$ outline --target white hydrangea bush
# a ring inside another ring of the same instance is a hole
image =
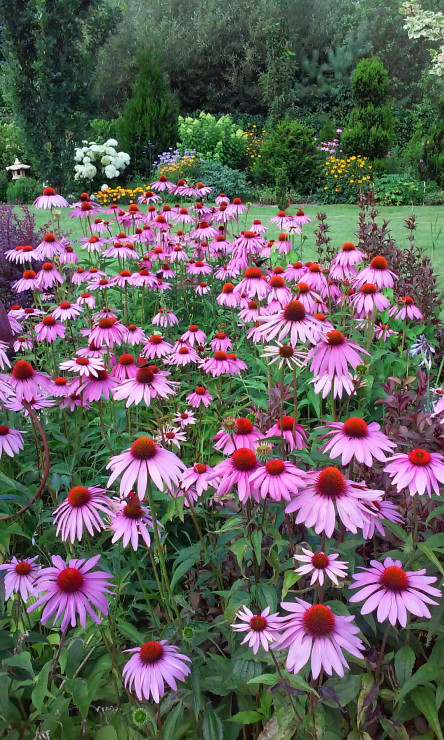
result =
[[[82,141],[83,146],[75,148],[75,155],[74,178],[77,180],[92,180],[98,175],[105,176],[109,181],[117,178],[126,168],[130,162],[130,156],[126,153],[121,151],[117,151],[118,142],[112,138],[107,140],[104,144],[98,144],[94,142]]]

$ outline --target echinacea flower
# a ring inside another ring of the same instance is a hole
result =
[[[399,509],[395,504],[388,500],[373,501],[371,509],[369,511],[369,518],[362,528],[364,540],[372,539],[376,530],[383,537],[385,536],[385,532],[383,524],[384,519],[401,525],[405,522],[399,511]]]
[[[248,644],[256,655],[261,645],[267,653],[271,645],[279,635],[279,631],[282,625],[282,620],[277,613],[270,614],[270,607],[268,607],[256,615],[248,607],[244,606],[237,610],[235,617],[240,621],[230,625],[235,632],[246,633],[246,634],[240,645]]]
[[[345,578],[347,571],[348,562],[337,560],[339,553],[328,554],[321,552],[314,553],[307,549],[301,547],[302,554],[295,554],[294,559],[304,564],[295,569],[295,572],[301,575],[307,575],[312,574],[309,586],[313,586],[317,581],[322,587],[326,576],[336,585],[338,585],[338,578]]]
[[[105,369],[102,358],[85,357],[81,356],[74,359],[63,361],[59,366],[61,370],[67,370],[69,371],[85,377],[98,377],[99,372]]]
[[[64,208],[69,206],[68,201],[60,195],[56,194],[56,191],[51,187],[47,187],[43,189],[42,195],[38,196],[32,205],[38,209]]]
[[[320,472],[316,471],[305,472],[305,487],[296,494],[286,508],[286,513],[297,511],[296,524],[303,524],[307,527],[313,527],[317,535],[324,531],[328,537],[332,537],[336,524],[336,511],[345,529],[354,533],[361,529],[369,517],[368,511],[374,500],[379,501],[383,495],[383,490],[369,490],[364,483],[358,483],[348,480],[336,467],[328,467]]]
[[[64,243],[56,238],[54,234],[48,233],[44,235],[42,242],[38,245],[33,254],[35,259],[40,260],[44,259],[48,260],[52,260],[65,250]]]
[[[192,363],[194,364],[199,361],[199,356],[196,351],[192,346],[181,345],[174,351],[170,355],[168,359],[168,364],[178,367],[184,367]]]
[[[286,663],[287,670],[297,674],[311,658],[311,674],[313,679],[317,678],[323,668],[329,676],[334,672],[343,677],[345,668],[350,668],[343,654],[343,649],[358,658],[363,659],[364,643],[356,636],[359,631],[352,616],[341,616],[334,614],[331,608],[322,604],[311,605],[297,597],[294,603],[286,602],[281,602],[281,607],[290,613],[281,628],[281,634],[277,639],[274,645],[278,650],[289,648]]]
[[[269,497],[275,501],[279,501],[283,500],[290,501],[291,497],[296,494],[299,488],[305,486],[304,476],[304,472],[292,463],[278,459],[271,459],[250,475],[250,482],[255,484],[260,490],[260,494],[262,499]]]
[[[305,363],[307,356],[307,352],[303,350],[297,350],[289,344],[283,344],[277,340],[276,345],[269,345],[265,347],[261,357],[272,358],[269,361],[270,366],[276,362],[281,370],[284,364],[290,369],[297,367],[301,368]]]
[[[415,320],[423,320],[423,315],[419,308],[414,303],[413,299],[409,296],[404,296],[399,299],[398,304],[392,307],[389,312],[389,317],[397,320],[401,320],[405,321],[406,319]]]
[[[181,428],[185,428],[189,425],[196,425],[196,419],[193,412],[191,410],[186,412],[179,412],[174,416],[173,421],[177,426],[178,424]]]
[[[7,376],[9,384],[16,395],[18,401],[30,401],[40,395],[40,389],[45,389],[49,387],[51,380],[48,376],[35,370],[28,361],[21,359],[14,364],[11,375]]]
[[[3,453],[11,457],[19,453],[23,448],[23,432],[15,430],[4,424],[0,424],[0,460]]]
[[[72,304],[68,301],[64,301],[51,311],[52,316],[58,321],[72,321],[76,319],[83,311],[81,305]]]
[[[320,438],[331,437],[321,448],[324,453],[330,452],[330,460],[341,456],[342,465],[347,465],[353,457],[358,463],[362,463],[369,467],[373,465],[373,458],[383,463],[386,459],[385,451],[390,454],[396,446],[380,429],[380,425],[376,422],[367,423],[360,417],[351,417],[344,422],[329,422],[325,425],[330,430]]]
[[[116,379],[110,375],[106,369],[99,369],[96,376],[91,374],[76,381],[73,389],[82,394],[83,399],[87,402],[95,401],[99,401],[103,395],[104,399],[109,399],[117,383]]]
[[[15,555],[9,563],[4,563],[0,565],[0,570],[5,571],[4,585],[5,589],[5,598],[6,602],[15,592],[19,594],[24,602],[27,602],[30,596],[34,596],[37,592],[35,588],[35,578],[39,571],[39,567],[35,562],[38,557],[19,559]]]
[[[35,281],[35,286],[42,291],[50,290],[59,284],[63,284],[64,279],[60,272],[57,270],[51,262],[44,262],[41,270],[37,273]]]
[[[109,528],[113,533],[112,544],[121,539],[124,548],[131,544],[132,550],[137,551],[140,537],[148,548],[150,546],[151,540],[149,530],[153,531],[153,519],[149,508],[141,503],[132,490],[126,500],[115,499],[113,503],[115,507],[111,513]],[[163,526],[158,521],[158,527]]]
[[[255,483],[250,481],[250,476],[258,467],[258,462],[255,453],[248,448],[240,448],[235,451],[232,456],[224,460],[215,466],[210,476],[210,480],[216,478],[220,479],[215,496],[222,496],[229,492],[236,486],[238,493],[240,502],[243,504],[252,497],[258,502],[259,500],[259,494],[258,487]]]
[[[351,296],[350,303],[353,307],[355,313],[358,318],[363,318],[376,311],[382,312],[390,306],[390,302],[386,296],[379,292],[376,285],[371,283],[365,283],[359,287],[359,291],[355,293]]]
[[[137,405],[143,401],[148,406],[150,406],[151,400],[157,397],[166,398],[171,395],[175,395],[178,384],[167,379],[170,374],[165,371],[161,371],[154,365],[140,367],[137,371],[134,377],[128,378],[112,391],[114,400],[120,401],[126,400],[126,408],[134,404]]]
[[[436,577],[425,576],[426,569],[415,571],[404,571],[401,561],[387,557],[382,564],[374,560],[370,560],[370,567],[359,569],[364,572],[351,575],[355,582],[351,585],[349,589],[361,589],[348,599],[353,603],[365,601],[360,611],[364,615],[377,609],[376,617],[380,623],[388,619],[391,625],[395,626],[397,622],[404,628],[407,624],[407,611],[416,616],[430,618],[431,614],[426,604],[438,605],[430,597],[438,598],[442,595],[440,590],[430,585],[437,581]]]
[[[95,535],[93,530],[99,531],[106,528],[100,514],[109,515],[111,511],[111,502],[104,489],[99,486],[83,486],[79,485],[71,488],[66,499],[56,508],[53,514],[56,527],[56,536],[60,536],[63,542],[69,540],[73,543],[82,540],[84,527],[91,536]]]
[[[276,337],[280,342],[288,335],[292,346],[296,345],[298,341],[304,342],[307,341],[315,345],[315,335],[322,331],[322,324],[312,317],[308,315],[305,308],[301,302],[297,300],[291,300],[279,313],[268,316],[259,316],[258,319],[262,325],[254,330],[253,341],[259,341],[263,339],[266,341],[271,341]]]
[[[122,453],[112,457],[106,467],[112,471],[107,484],[108,488],[121,474],[120,491],[121,498],[127,496],[133,488],[133,484],[137,481],[137,493],[141,501],[144,499],[149,479],[153,481],[156,487],[160,490],[171,488],[173,484],[178,485],[182,473],[186,468],[185,464],[173,453],[163,448],[151,438],[147,436],[141,436],[134,441],[131,446]]]
[[[236,293],[245,294],[250,299],[258,298],[256,299],[260,301],[270,292],[270,286],[266,280],[260,268],[252,267],[246,270],[244,274],[244,278],[235,286],[234,291]]]
[[[418,494],[419,495],[426,493],[431,497],[433,488],[434,494],[439,495],[439,484],[444,482],[444,458],[441,453],[435,452],[431,453],[422,448],[412,449],[409,453],[397,453],[388,458],[388,463],[383,470],[388,473],[399,493],[403,488],[408,488],[410,495]]]
[[[33,270],[29,269],[24,271],[21,278],[15,282],[14,282],[12,286],[14,291],[17,293],[33,290],[37,288],[37,273]]]
[[[355,342],[346,338],[342,332],[337,330],[331,330],[318,340],[316,347],[311,348],[308,354],[307,360],[311,361],[310,370],[317,378],[327,374],[330,378],[347,376],[349,372],[348,369],[348,364],[354,369],[363,362],[360,354],[370,354]]]
[[[376,285],[378,289],[387,288],[392,288],[398,276],[390,270],[389,270],[386,258],[382,256],[376,256],[371,260],[369,265],[359,272],[353,282],[353,287],[359,288],[366,283],[371,283]]]
[[[37,341],[47,341],[48,343],[56,341],[59,338],[64,338],[66,331],[64,324],[59,322],[52,315],[44,317],[41,323],[36,324],[35,329]]]
[[[296,423],[293,416],[284,416],[280,419],[269,429],[265,435],[266,438],[273,437],[281,437],[288,444],[290,452],[296,449],[300,450],[307,446],[307,434],[303,426]]]
[[[40,623],[44,625],[53,617],[53,626],[61,619],[60,629],[63,633],[69,626],[75,627],[77,623],[77,615],[81,626],[85,629],[87,613],[96,624],[101,624],[101,620],[92,607],[107,616],[109,608],[105,594],[112,593],[108,581],[113,578],[112,574],[102,571],[91,572],[100,559],[100,554],[88,559],[72,559],[67,563],[59,556],[51,556],[52,567],[43,568],[39,572],[35,584],[36,590],[44,593],[39,599],[28,608],[28,614],[44,605]]]
[[[168,644],[166,640],[159,641],[149,641],[143,644],[141,648],[134,648],[123,652],[134,653],[130,659],[123,668],[122,674],[124,679],[124,685],[130,692],[134,690],[139,701],[148,700],[152,697],[157,704],[165,692],[165,681],[175,692],[177,688],[177,681],[184,681],[191,671],[186,663],[191,661],[187,656],[179,653],[178,648]]]
[[[222,452],[226,455],[232,454],[236,449],[243,448],[254,450],[257,442],[264,436],[256,426],[247,418],[241,417],[235,420],[229,431],[222,429],[212,439],[216,440],[215,449]]]
[[[186,400],[189,405],[195,408],[199,408],[202,404],[205,408],[209,406],[213,400],[213,397],[210,393],[205,387],[201,386],[197,386],[194,392],[193,392],[187,396]]]
[[[88,337],[88,343],[94,342],[97,346],[105,345],[110,348],[115,344],[120,345],[126,341],[128,333],[126,327],[120,323],[115,317],[100,318],[97,326],[93,328]]]
[[[156,441],[163,442],[166,446],[171,447],[176,447],[180,449],[182,443],[186,442],[186,433],[179,428],[166,427],[166,428],[161,430],[156,437]]]
[[[203,463],[196,463],[190,468],[186,469],[181,477],[181,485],[186,491],[193,486],[200,497],[208,488],[211,485],[210,480],[215,480],[211,478],[213,467]]]

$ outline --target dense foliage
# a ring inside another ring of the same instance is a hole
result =
[[[333,245],[324,214],[319,214],[316,240],[320,264],[300,261],[306,215],[280,211],[272,220],[282,232],[276,243],[267,241],[267,224],[253,223],[242,200],[222,198],[221,205],[194,204],[207,193],[201,182],[176,208],[162,202],[186,186],[158,177],[132,206],[105,214],[85,193],[70,211],[81,238],[62,239],[56,220],[47,234],[9,233],[8,262],[24,271],[7,305],[14,342],[0,345],[1,556],[5,590],[0,612],[1,652],[0,733],[14,740],[38,737],[135,740],[150,736],[169,740],[281,738],[328,740],[441,736],[443,656],[441,580],[444,546],[442,488],[444,473],[441,295],[429,260],[415,241],[415,217],[407,220],[408,249],[397,248],[369,193],[361,202],[355,244]],[[36,203],[54,211],[68,205],[49,187]],[[23,310],[29,297],[34,310]]]

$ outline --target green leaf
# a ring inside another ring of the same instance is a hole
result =
[[[396,653],[394,662],[395,668],[396,678],[399,686],[402,687],[411,675],[415,662],[415,654],[413,650],[410,646],[406,645]]]
[[[237,713],[227,720],[230,722],[234,722],[240,724],[245,725],[265,720],[264,719],[263,715],[256,711],[250,710],[246,710]]]
[[[442,514],[444,514],[444,504],[442,504],[433,509],[433,510],[429,515],[427,518],[426,522],[427,526],[431,520]]]
[[[391,740],[409,740],[409,735],[407,731],[403,725],[396,722],[388,719],[382,716],[378,719],[381,725],[388,735]]]
[[[111,725],[102,726],[98,731],[94,732],[94,740],[118,740],[118,735],[116,729]]]
[[[259,684],[263,684],[271,686],[275,685],[279,681],[279,677],[275,674],[271,674],[267,673],[268,674],[262,674],[250,679],[247,683],[248,685]]]
[[[235,554],[239,568],[243,573],[243,560],[246,549],[249,547],[249,543],[247,539],[242,538],[231,544],[230,550]]]
[[[438,680],[441,675],[441,669],[435,664],[429,662],[420,667],[404,684],[400,692],[397,697],[396,702],[399,704],[413,689],[430,681]]]
[[[195,558],[189,559],[181,563],[175,570],[171,580],[171,589],[173,590],[175,586],[185,573],[192,568],[195,564]]]
[[[384,526],[388,526],[386,527],[401,540],[404,542],[406,542],[408,535],[406,531],[405,531],[397,524],[388,520],[384,520]]]
[[[31,698],[38,712],[41,713],[45,697],[49,693],[47,689],[48,678],[53,663],[52,659],[43,666],[36,678]]]
[[[118,629],[122,634],[124,636],[130,639],[135,645],[139,645],[141,638],[140,631],[133,625],[123,620],[119,619],[116,624]]]
[[[166,720],[163,725],[164,740],[174,740],[177,736],[177,729],[180,723],[183,718],[183,704],[181,700],[174,708],[173,710],[169,712]]]
[[[256,530],[252,532],[251,538],[257,563],[260,564],[261,560],[261,556],[262,534],[262,530]]]
[[[436,708],[435,695],[432,689],[424,687],[417,687],[411,694],[411,698],[417,708],[426,718],[429,725],[436,735],[439,740],[444,740],[439,718],[438,713]]]
[[[436,556],[432,550],[428,547],[426,543],[421,542],[417,544],[420,550],[421,549],[427,557],[438,569],[444,577],[444,570],[441,564]]]
[[[5,664],[10,667],[21,669],[25,671],[32,676],[34,676],[34,671],[32,666],[30,654],[27,652],[22,652],[14,655],[9,658],[5,661]],[[15,673],[14,671],[11,673]]]
[[[286,571],[284,577],[282,589],[282,599],[284,599],[291,587],[302,577],[293,570],[291,571]]]
[[[223,726],[220,719],[214,710],[207,707],[204,711],[204,716],[202,730],[203,740],[223,740]]]
[[[83,718],[86,719],[91,701],[94,699],[94,696],[90,695],[87,683],[85,679],[77,678],[67,679],[66,685],[68,690],[71,693],[74,705],[78,708]]]

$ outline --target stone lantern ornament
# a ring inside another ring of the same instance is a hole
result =
[[[13,164],[5,168],[8,172],[9,170],[12,174],[12,180],[18,179],[26,176],[26,170],[30,170],[30,166],[22,163],[16,158]]]

